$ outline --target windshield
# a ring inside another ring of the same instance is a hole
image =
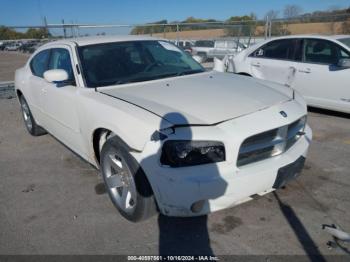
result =
[[[339,41],[346,45],[350,48],[350,38],[342,38],[337,40]]]
[[[79,48],[79,54],[82,65],[87,87],[97,87],[145,81],[158,79],[175,76],[204,72],[203,67],[199,64],[188,54],[182,51],[177,47],[169,42],[161,41],[132,41],[128,42],[120,42],[108,43],[84,46]]]

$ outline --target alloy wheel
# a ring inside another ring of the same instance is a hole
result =
[[[132,213],[136,206],[137,196],[135,183],[134,178],[130,170],[122,156],[116,150],[112,149],[106,154],[106,158],[104,162],[105,181],[107,189],[114,201],[113,202],[122,210],[126,213]]]
[[[21,102],[22,112],[25,124],[29,130],[32,130],[33,125],[32,120],[30,113],[29,108],[26,102],[23,101]]]

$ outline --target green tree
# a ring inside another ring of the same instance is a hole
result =
[[[9,28],[4,26],[0,26],[0,39],[3,40],[10,40],[19,39],[23,37],[24,35],[23,33],[15,31],[15,30]]]
[[[2,40],[6,40],[25,39],[38,39],[47,38],[52,35],[48,32],[48,30],[44,28],[37,29],[33,28],[28,29],[25,33],[19,32],[4,26],[0,26],[0,39]]]
[[[47,37],[51,36],[47,29],[45,28],[36,29],[34,28],[29,28],[26,32],[25,34],[25,38],[34,39],[38,39],[49,38]]]
[[[225,23],[226,23],[225,27],[225,34],[228,36],[251,36],[255,34],[256,27],[257,23],[257,19],[256,14],[252,13],[248,16],[249,15],[239,16],[233,16],[226,20]]]

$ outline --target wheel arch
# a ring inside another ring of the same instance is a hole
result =
[[[100,127],[95,129],[92,133],[92,138],[91,138],[94,157],[96,164],[99,165],[100,163],[100,153],[102,146],[110,137],[117,137],[121,144],[125,147],[130,151],[139,151],[129,146],[119,135],[110,128],[102,127]],[[102,141],[103,143],[102,145],[101,143]],[[106,137],[101,137],[104,136]]]
[[[244,72],[238,72],[240,73],[236,73],[240,75],[252,77],[252,75],[248,73]]]
[[[17,89],[16,88],[16,93],[18,100],[23,96],[23,94],[21,90]]]
[[[104,143],[109,139],[117,139],[119,143],[129,151],[134,151],[140,152],[140,151],[132,148],[119,136],[109,128],[102,127],[96,128],[92,134],[92,137],[93,149],[95,161],[97,165],[100,169],[101,171],[100,162],[101,158],[100,153],[100,148],[103,148],[100,144],[101,140],[101,135],[102,137],[105,133],[107,135],[105,140]],[[154,196],[155,198],[155,203],[157,211],[158,209],[158,200],[155,193],[154,188],[149,178],[139,163],[134,158],[135,164],[136,162],[138,166],[137,170],[138,170],[137,174],[141,174],[138,172],[141,171],[144,176],[146,180],[141,183],[142,184],[147,184],[151,190],[150,195]],[[139,178],[140,180],[140,176],[138,176]]]

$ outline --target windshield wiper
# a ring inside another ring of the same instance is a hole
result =
[[[177,76],[179,76],[193,74],[204,72],[202,69],[198,69],[194,70],[191,70],[179,72],[175,75]]]

